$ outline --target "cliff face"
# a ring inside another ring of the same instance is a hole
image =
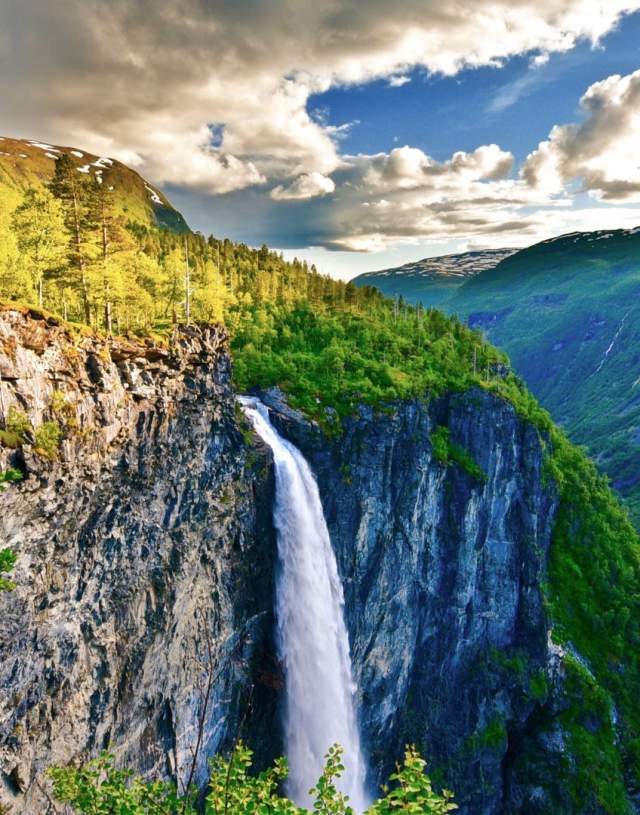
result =
[[[345,586],[346,611],[360,696],[361,722],[371,761],[372,781],[384,780],[406,743],[416,743],[429,760],[431,773],[454,790],[461,812],[470,815],[602,811],[595,800],[586,810],[573,804],[558,762],[573,762],[560,716],[568,708],[562,650],[551,644],[551,629],[542,594],[557,498],[553,484],[543,478],[543,449],[536,430],[519,419],[511,405],[479,390],[422,403],[403,404],[377,414],[364,408],[337,443],[329,446],[316,427],[286,407],[277,391],[263,395],[280,430],[299,446],[313,464]],[[471,475],[473,467],[439,463],[433,453],[432,434],[438,426],[449,426],[450,441],[466,452],[487,476]]]
[[[36,433],[27,429],[23,448],[0,447],[0,471],[17,465],[26,478],[0,495],[0,543],[18,552],[14,592],[0,594],[0,802],[13,815],[48,811],[44,770],[52,764],[83,761],[110,744],[119,761],[150,775],[185,778],[208,675],[214,679],[196,778],[204,780],[207,757],[240,735],[256,749],[259,768],[283,751],[278,710],[283,685],[272,641],[276,547],[271,515],[275,487],[270,455],[236,414],[226,337],[220,329],[183,329],[173,335],[169,348],[76,335],[52,322],[9,310],[0,313],[0,419],[21,410],[35,429],[52,420],[65,432],[59,453],[49,460],[36,450]],[[461,815],[490,815],[605,812],[595,797],[578,806],[565,782],[576,762],[566,725],[569,698],[566,654],[551,642],[551,623],[542,597],[557,501],[554,485],[543,477],[543,442],[506,402],[480,390],[360,412],[332,442],[273,391],[262,395],[279,430],[301,448],[316,472],[345,590],[345,604],[372,785],[385,778],[407,743],[418,744],[436,781],[454,788]],[[612,725],[588,714],[592,732]]]
[[[0,472],[12,464],[25,471],[25,480],[0,495],[0,542],[18,552],[14,592],[0,594],[0,801],[11,813],[47,811],[42,773],[49,765],[83,760],[111,744],[119,760],[151,774],[186,777],[208,674],[214,676],[198,770],[200,781],[206,772],[206,758],[241,732],[257,748],[261,763],[281,751],[275,704],[279,682],[271,644],[275,546],[271,518],[273,486],[267,451],[244,441],[236,422],[226,338],[222,330],[184,329],[174,336],[169,349],[71,335],[55,323],[9,311],[0,314],[1,413],[4,420],[12,407],[26,414],[35,429],[48,419],[67,429],[58,456],[48,461],[27,444],[21,451],[0,446]]]

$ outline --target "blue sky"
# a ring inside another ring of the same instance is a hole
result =
[[[571,230],[636,226],[640,221],[640,0],[458,0],[454,5],[435,0],[334,0],[330,3],[242,0],[227,4],[209,0],[122,0],[116,5],[97,0],[68,0],[62,5],[25,0],[0,6],[0,119],[7,134],[74,146],[124,161],[165,191],[195,229],[255,245],[265,244],[316,263],[322,271],[345,277],[427,256],[487,246],[521,246]]]
[[[494,142],[513,153],[518,163],[545,138],[554,125],[580,118],[578,101],[588,86],[612,74],[628,74],[640,68],[640,12],[627,17],[595,47],[584,41],[565,54],[551,54],[546,65],[536,68],[531,65],[531,54],[512,58],[499,68],[487,67],[464,71],[454,77],[429,76],[422,68],[407,73],[411,81],[399,87],[391,87],[388,81],[380,80],[363,85],[332,89],[325,93],[310,97],[308,107],[311,112],[318,110],[335,126],[357,121],[342,142],[342,151],[372,153],[389,150],[400,144],[409,144],[420,148],[438,160],[444,160],[455,150],[471,151],[479,145]]]
[[[626,75],[640,69],[640,12],[627,16],[596,45],[584,40],[566,53],[551,54],[543,65],[534,65],[535,52],[507,59],[500,67],[484,67],[465,70],[453,77],[431,75],[422,67],[403,73],[408,80],[395,87],[386,79],[335,88],[310,96],[306,106],[312,118],[336,128],[344,127],[339,140],[341,153],[351,154],[387,152],[403,144],[419,148],[438,161],[445,161],[455,150],[472,151],[480,145],[494,143],[514,154],[513,176],[526,158],[557,124],[583,120],[578,100],[590,85],[614,74]],[[342,277],[406,262],[418,257],[466,249],[466,241],[446,240],[391,247],[374,253],[330,252],[305,245],[310,237],[306,218],[296,221],[296,206],[285,212],[259,193],[252,196],[244,192],[229,195],[212,210],[201,202],[194,205],[174,187],[172,197],[179,200],[192,221],[205,230],[211,215],[224,233],[250,244],[268,243],[282,248],[286,257],[303,256]],[[598,203],[582,195],[579,199],[586,208],[598,208]],[[517,245],[528,243],[517,236],[512,241]],[[611,226],[609,206],[605,226]],[[584,228],[597,228],[594,221]]]

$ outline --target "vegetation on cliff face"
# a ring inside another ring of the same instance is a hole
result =
[[[17,558],[16,554],[11,548],[5,548],[0,551],[0,591],[11,591],[15,586],[8,576],[13,569]]]
[[[211,774],[204,807],[206,815],[247,815],[254,813],[273,815],[354,815],[346,796],[339,791],[337,783],[344,770],[341,748],[336,744],[327,753],[325,767],[317,783],[310,791],[313,802],[313,810],[302,809],[279,793],[288,773],[286,759],[278,759],[272,768],[255,775],[249,774],[252,764],[252,751],[239,742],[228,759],[218,755],[211,762]],[[196,795],[189,791],[180,796],[172,785],[159,782],[147,783],[125,770],[116,770],[109,754],[103,754],[100,758],[79,769],[70,767],[50,769],[55,798],[62,803],[69,804],[78,815],[104,815],[117,812],[132,815],[191,815],[203,811],[196,807]],[[457,809],[451,791],[435,792],[425,770],[425,763],[413,747],[408,747],[402,764],[390,779],[395,785],[393,790],[383,789],[384,795],[369,807],[366,815],[389,815],[394,812],[421,813],[428,815],[444,815]]]
[[[573,445],[526,389],[516,380],[508,379],[490,384],[493,390],[513,403],[520,415],[537,427],[547,450],[545,476],[557,485],[559,501],[549,559],[549,581],[546,592],[555,641],[580,656],[580,664],[568,653],[569,664],[578,666],[566,688],[573,694],[572,712],[564,717],[578,763],[563,769],[576,799],[593,794],[608,813],[625,813],[629,811],[624,790],[627,785],[640,785],[640,710],[637,703],[640,693],[640,540],[626,511],[612,492],[608,481],[579,447]],[[609,722],[618,715],[617,734]]]

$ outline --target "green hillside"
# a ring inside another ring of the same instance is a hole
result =
[[[444,305],[446,309],[468,319],[470,325],[484,330],[490,341],[507,351],[516,369],[540,401],[568,433],[573,441],[586,446],[602,470],[608,474],[615,488],[626,498],[636,522],[640,522],[640,229],[571,234],[525,249],[471,280]]]
[[[161,191],[147,182],[136,172],[120,162],[106,157],[100,157],[80,149],[50,145],[41,142],[0,137],[0,199],[11,209],[19,203],[25,190],[30,187],[40,187],[49,182],[54,174],[56,157],[67,155],[77,166],[79,173],[97,179],[101,177],[104,184],[114,188],[117,211],[125,220],[148,227],[152,226],[163,227],[179,233],[190,230],[183,217],[171,204]]]

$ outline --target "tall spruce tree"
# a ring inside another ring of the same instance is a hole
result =
[[[124,297],[124,289],[135,282],[127,279],[130,266],[128,255],[136,249],[133,238],[126,228],[122,218],[116,214],[114,187],[103,183],[97,176],[94,181],[94,189],[90,204],[95,204],[95,220],[98,231],[98,257],[93,265],[94,271],[92,278],[97,277],[95,288],[98,292],[103,310],[104,327],[110,334],[113,330],[114,310]]]
[[[95,185],[89,177],[79,172],[78,168],[68,155],[64,154],[57,159],[54,175],[49,185],[49,189],[62,205],[65,223],[70,235],[69,248],[69,259],[71,264],[77,271],[76,285],[81,294],[85,323],[91,324],[91,305],[88,276],[90,264],[95,260],[97,252],[96,240],[97,236],[98,214]]]

